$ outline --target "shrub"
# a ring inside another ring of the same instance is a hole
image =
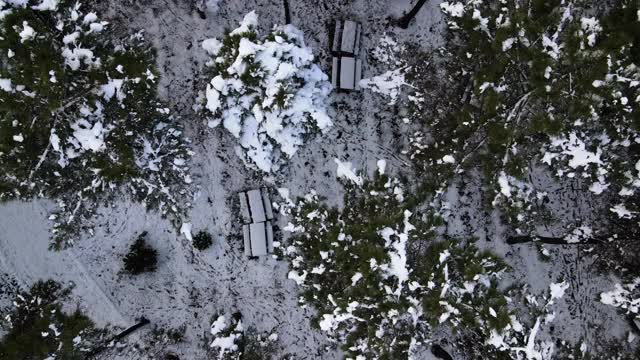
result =
[[[205,250],[211,246],[213,242],[211,234],[205,231],[200,231],[200,232],[196,234],[193,238],[193,247],[201,251]]]
[[[124,259],[124,267],[125,271],[133,275],[142,274],[140,273],[155,271],[157,263],[157,251],[151,247],[146,242],[147,231],[144,231],[131,246],[129,252]]]

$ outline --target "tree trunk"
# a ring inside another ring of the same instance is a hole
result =
[[[511,245],[532,242],[538,242],[546,244],[555,245],[569,245],[592,244],[601,243],[602,239],[598,238],[594,238],[584,239],[579,242],[571,243],[567,242],[564,238],[558,238],[538,236],[511,236],[506,239],[507,244]]]
[[[105,343],[108,344],[114,341],[119,340],[125,337],[141,327],[150,323],[150,321],[144,317],[141,317],[138,323],[132,326],[111,338]],[[106,349],[108,347],[105,345],[101,345],[91,351],[86,355],[85,359],[90,359],[97,355]]]
[[[453,357],[441,346],[437,344],[433,344],[431,348],[431,352],[436,358],[444,360],[453,360]]]
[[[288,0],[283,0],[284,5],[285,19],[285,24],[290,24],[291,22],[290,11],[289,4]]]
[[[407,29],[411,21],[417,14],[421,8],[426,2],[426,0],[418,0],[418,1],[411,10],[402,17],[397,21],[397,26],[398,26],[403,29]]]

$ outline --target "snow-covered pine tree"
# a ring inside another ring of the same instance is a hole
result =
[[[342,209],[325,207],[316,194],[312,193],[299,200],[291,210],[290,224],[283,230],[294,234],[282,251],[292,264],[289,275],[302,289],[301,303],[311,305],[318,311],[313,321],[320,329],[339,342],[349,358],[404,359],[431,340],[436,329],[446,328],[452,331],[476,331],[485,342],[493,331],[500,332],[510,324],[510,312],[507,307],[507,300],[498,288],[498,280],[507,268],[502,260],[489,252],[479,250],[472,242],[452,239],[437,240],[436,228],[442,225],[442,219],[432,213],[412,212],[413,198],[403,196],[403,184],[382,174],[372,181],[365,181],[361,187],[348,187]]]
[[[311,134],[329,129],[333,124],[327,113],[328,97],[331,87],[327,77],[314,62],[314,57],[310,48],[305,46],[302,32],[290,25],[278,26],[265,35],[260,35],[257,30],[258,18],[254,11],[245,16],[239,27],[228,33],[222,40],[212,39],[205,40],[202,45],[212,58],[208,64],[212,78],[207,85],[203,100],[204,109],[210,127],[216,127],[220,122],[238,140],[248,160],[264,172],[276,171],[286,157],[291,157]]]
[[[426,171],[434,166],[459,171],[480,164],[479,169],[496,196],[491,205],[504,207],[511,223],[523,232],[531,230],[533,214],[544,214],[540,209],[546,189],[537,188],[529,179],[529,174],[549,172],[557,181],[566,184],[579,178],[594,195],[603,194],[610,206],[602,207],[616,217],[633,217],[637,209],[630,199],[640,185],[640,155],[638,151],[640,119],[640,73],[639,69],[640,27],[637,1],[622,0],[590,7],[581,2],[521,0],[506,0],[497,5],[489,1],[451,1],[440,4],[450,29],[448,49],[452,53],[448,61],[454,77],[469,78],[470,95],[448,118],[428,128],[429,137],[415,137],[413,156]],[[450,155],[451,162],[441,160]]]
[[[231,316],[219,315],[213,317],[213,322],[211,326],[210,333],[213,337],[210,344],[210,355],[218,359],[231,360],[246,360],[251,359],[270,360],[284,357],[276,357],[279,346],[277,333],[260,333],[253,327],[246,328],[242,321],[242,314],[239,312],[234,312]]]
[[[0,200],[46,197],[57,201],[61,210],[51,217],[55,222],[53,246],[64,246],[78,234],[82,218],[91,214],[97,202],[121,190],[148,206],[177,219],[186,207],[184,184],[190,182],[185,165],[190,153],[170,112],[157,98],[158,74],[154,66],[155,53],[146,43],[142,32],[129,36],[120,37],[109,34],[109,23],[99,20],[97,14],[85,10],[78,2],[66,0],[0,0]]]
[[[40,280],[32,285],[29,291],[22,291],[16,294],[11,311],[7,313],[0,324],[5,331],[0,341],[0,357],[4,359],[58,359],[78,360],[86,358],[90,349],[102,341],[106,331],[95,327],[94,323],[79,308],[70,313],[63,311],[63,304],[71,295],[71,290],[52,280],[44,281]]]

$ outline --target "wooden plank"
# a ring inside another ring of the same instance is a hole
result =
[[[100,345],[86,354],[85,359],[91,359],[102,352],[108,348],[108,344],[119,340],[129,335],[138,329],[150,323],[151,322],[142,315],[138,323],[128,328],[106,341],[104,345]]]
[[[264,187],[261,192],[262,196],[265,213],[265,216],[267,220],[271,220],[274,218],[273,213],[273,211],[269,196],[267,191]]]
[[[243,224],[247,224],[251,222],[251,216],[249,210],[247,199],[247,196],[245,192],[240,192],[238,194],[240,202],[240,206],[242,218],[242,222]]]
[[[339,87],[338,81],[339,73],[339,61],[338,57],[333,57],[332,70],[332,86],[336,89],[340,88]]]
[[[338,20],[336,22],[332,47],[332,52],[337,55],[339,53],[342,36],[342,21]]]
[[[361,71],[362,71],[361,66],[361,61],[359,58],[356,62],[355,77],[354,81],[355,83],[355,90],[360,90],[360,86],[359,84],[362,76]]]
[[[354,82],[355,78],[355,59],[351,57],[342,57],[340,67],[341,68],[340,73],[340,89],[352,90],[356,87]]]
[[[354,56],[358,57],[358,56],[360,52],[360,43],[362,27],[360,23],[357,23],[356,31],[356,35],[354,49]]]
[[[252,256],[262,256],[267,255],[266,237],[265,222],[258,223],[254,223],[249,225],[250,229],[251,247]]]
[[[267,245],[267,249],[268,253],[272,254],[274,249],[273,244],[273,229],[271,221],[267,221],[266,224],[266,233]]]
[[[355,53],[355,49],[357,30],[357,23],[353,21],[348,20],[344,22],[342,34],[341,49],[342,53],[353,54]]]
[[[251,243],[250,226],[248,225],[243,225],[243,230],[244,248],[244,252],[246,256],[252,256]]]
[[[251,190],[247,192],[248,201],[251,217],[251,222],[254,223],[262,222],[266,221],[265,210],[264,212],[264,207],[260,190],[256,189],[257,190]]]

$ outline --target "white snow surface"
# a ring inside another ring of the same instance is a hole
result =
[[[94,152],[100,152],[106,150],[106,145],[104,141],[104,137],[108,130],[104,128],[102,122],[91,123],[85,119],[81,119],[70,125],[73,130],[73,138],[70,142],[72,142],[78,150],[90,150]]]
[[[337,177],[346,179],[352,182],[358,186],[362,186],[364,182],[363,178],[356,173],[357,171],[350,161],[342,161],[336,158],[334,161],[337,165]]]
[[[221,315],[215,320],[211,326],[211,328],[210,332],[212,335],[216,335],[222,331],[226,326],[226,319],[224,315]]]
[[[219,9],[219,4],[220,0],[206,0],[205,3],[206,7],[209,12],[214,13],[218,11]]]
[[[34,10],[45,11],[55,11],[57,8],[60,2],[60,0],[42,0],[40,4],[37,5],[32,7]]]
[[[384,175],[386,171],[387,164],[386,160],[382,159],[381,159],[379,160],[378,160],[376,164],[377,164],[378,173],[381,175]]]
[[[46,217],[45,205],[41,202],[2,204],[0,222],[0,269],[16,273],[22,283],[27,285],[40,278],[49,277],[76,283],[74,293],[82,307],[101,325],[111,322],[126,327],[142,312],[155,323],[165,328],[175,328],[187,323],[186,336],[191,345],[211,328],[211,315],[222,309],[240,309],[246,321],[265,330],[277,327],[286,350],[297,354],[296,358],[342,358],[336,351],[325,352],[328,344],[322,334],[310,328],[308,322],[312,310],[297,307],[297,292],[293,281],[285,281],[288,271],[287,264],[269,259],[250,261],[243,257],[234,239],[234,218],[228,205],[228,196],[248,186],[261,185],[237,160],[233,151],[218,136],[208,136],[203,143],[196,142],[197,152],[193,167],[198,176],[193,178],[203,190],[195,200],[196,206],[192,221],[196,229],[207,226],[220,235],[209,252],[193,252],[190,245],[164,220],[127,201],[102,210],[97,235],[85,234],[73,249],[61,253],[47,252],[48,231],[46,222],[35,222],[31,219]],[[230,16],[241,16],[256,6],[251,2],[224,2],[227,16],[216,15],[201,21],[186,2],[123,6],[122,1],[102,2],[112,16],[123,14],[134,27],[144,28],[159,47],[160,91],[177,104],[190,102],[193,74],[200,73],[194,64],[201,65],[206,61],[197,48],[205,36],[221,36]],[[340,203],[342,195],[334,177],[325,177],[323,173],[336,171],[332,161],[321,161],[320,153],[326,149],[330,158],[344,158],[348,145],[351,162],[362,164],[385,157],[396,164],[399,152],[393,147],[389,129],[396,117],[383,114],[381,121],[373,117],[379,113],[379,99],[364,91],[362,105],[347,99],[346,117],[355,117],[362,122],[359,130],[336,139],[334,132],[344,126],[339,118],[324,143],[310,142],[291,159],[292,174],[278,179],[276,186],[289,188],[292,199],[311,188],[315,188],[332,203]],[[547,290],[550,274],[579,271],[588,276],[588,281],[579,287],[574,279],[566,280],[577,287],[576,298],[588,305],[595,289],[602,289],[603,279],[583,270],[587,264],[584,257],[576,258],[570,249],[550,249],[552,256],[559,255],[550,264],[537,261],[537,250],[524,246],[502,246],[502,240],[478,243],[503,254],[516,270],[516,275],[540,290]],[[153,245],[159,249],[161,260],[157,276],[127,280],[114,275],[131,238],[141,231],[151,229]],[[305,2],[291,3],[295,21],[305,33],[313,49],[326,49],[327,37],[323,24],[334,19],[334,14],[321,11],[319,5]],[[409,39],[429,45],[441,41],[438,33],[443,26],[437,2],[428,2],[412,25],[412,30],[399,35],[397,40],[400,44]],[[342,11],[351,11],[373,18],[389,7],[400,15],[411,5],[410,1],[371,1],[353,0],[346,6],[335,5]],[[581,317],[570,316],[564,308],[558,315],[562,322],[556,321],[556,332],[569,337],[585,335],[592,344],[598,331],[581,332]],[[603,321],[603,326],[616,335],[628,329],[613,309],[607,312],[589,305],[584,313]],[[266,28],[281,21],[281,3],[266,4],[258,10]],[[475,228],[482,239],[486,235],[500,240],[503,229],[495,217],[489,219],[489,231],[484,225]],[[203,358],[196,348],[183,344],[168,346],[183,358]],[[386,30],[372,23],[367,23],[369,35],[363,36],[365,48]],[[129,339],[130,343],[149,344],[146,328]],[[189,305],[191,291],[206,301],[196,310]],[[466,228],[451,217],[448,230],[451,236]],[[114,358],[120,360],[136,358],[141,354],[136,350]],[[470,213],[459,206],[452,209],[454,215]],[[572,260],[562,265],[560,255],[568,256]],[[380,135],[374,129],[380,122],[383,128]],[[184,50],[187,44],[197,45],[191,50]],[[546,334],[542,327],[536,338]],[[433,34],[428,31],[433,25],[437,31]],[[305,166],[308,160],[316,167]],[[27,1],[11,0],[14,4]]]
[[[602,152],[600,148],[597,149],[595,153],[587,150],[586,145],[583,140],[579,138],[575,132],[571,132],[568,139],[559,137],[553,138],[551,143],[553,147],[561,148],[561,153],[569,158],[568,165],[574,169],[581,167],[585,167],[590,164],[602,164],[601,158]]]
[[[360,80],[359,84],[362,89],[369,89],[372,91],[389,97],[390,99],[389,105],[393,105],[397,102],[402,86],[408,85],[405,81],[404,67],[397,69],[388,71],[380,75],[365,79]]]
[[[4,0],[4,4],[5,3],[15,6],[24,7],[28,4],[29,0]]]
[[[606,292],[600,293],[600,302],[606,305],[620,308],[626,311],[627,314],[633,315],[636,319],[640,320],[640,294],[637,290],[640,286],[640,278],[637,278],[626,284],[616,283],[613,290]]]
[[[498,183],[500,187],[500,193],[506,197],[511,197],[511,187],[509,183],[509,176],[505,174],[505,173],[503,170],[498,178]]]
[[[389,250],[389,257],[390,261],[388,265],[387,276],[393,276],[398,280],[398,285],[393,295],[400,297],[403,291],[404,285],[409,278],[410,270],[407,263],[407,242],[409,239],[409,233],[416,228],[408,222],[412,214],[409,210],[405,210],[404,215],[404,228],[401,232],[388,227],[383,229],[378,232],[381,237],[385,240],[386,246]],[[397,241],[392,240],[392,235],[396,240]]]
[[[215,338],[210,345],[210,347],[217,348],[219,352],[218,359],[225,359],[225,354],[229,353],[236,352],[239,348],[236,342],[241,338],[242,334],[243,327],[241,322],[238,323],[233,330],[228,336],[220,336]]]
[[[443,12],[453,17],[456,17],[460,18],[463,16],[464,12],[464,4],[460,2],[441,2],[440,6]]]
[[[634,214],[625,207],[624,204],[620,203],[610,208],[610,211],[614,213],[620,218],[633,218]]]
[[[565,291],[570,287],[569,283],[562,281],[564,282],[558,283],[553,283],[549,285],[550,295],[551,299],[559,299],[563,297],[565,293]]]
[[[13,90],[12,83],[11,79],[0,78],[0,90],[2,90],[6,92],[12,92]]]
[[[100,91],[105,100],[109,101],[115,96],[120,103],[125,97],[125,93],[121,90],[125,80],[123,79],[111,79],[108,83],[101,86]]]
[[[29,25],[27,21],[23,21],[23,29],[19,34],[19,35],[21,39],[21,43],[23,43],[34,38],[36,34],[35,30],[30,26]]]
[[[186,222],[182,224],[180,230],[180,234],[184,235],[187,240],[192,241],[193,241],[192,230],[192,224],[187,222]]]

